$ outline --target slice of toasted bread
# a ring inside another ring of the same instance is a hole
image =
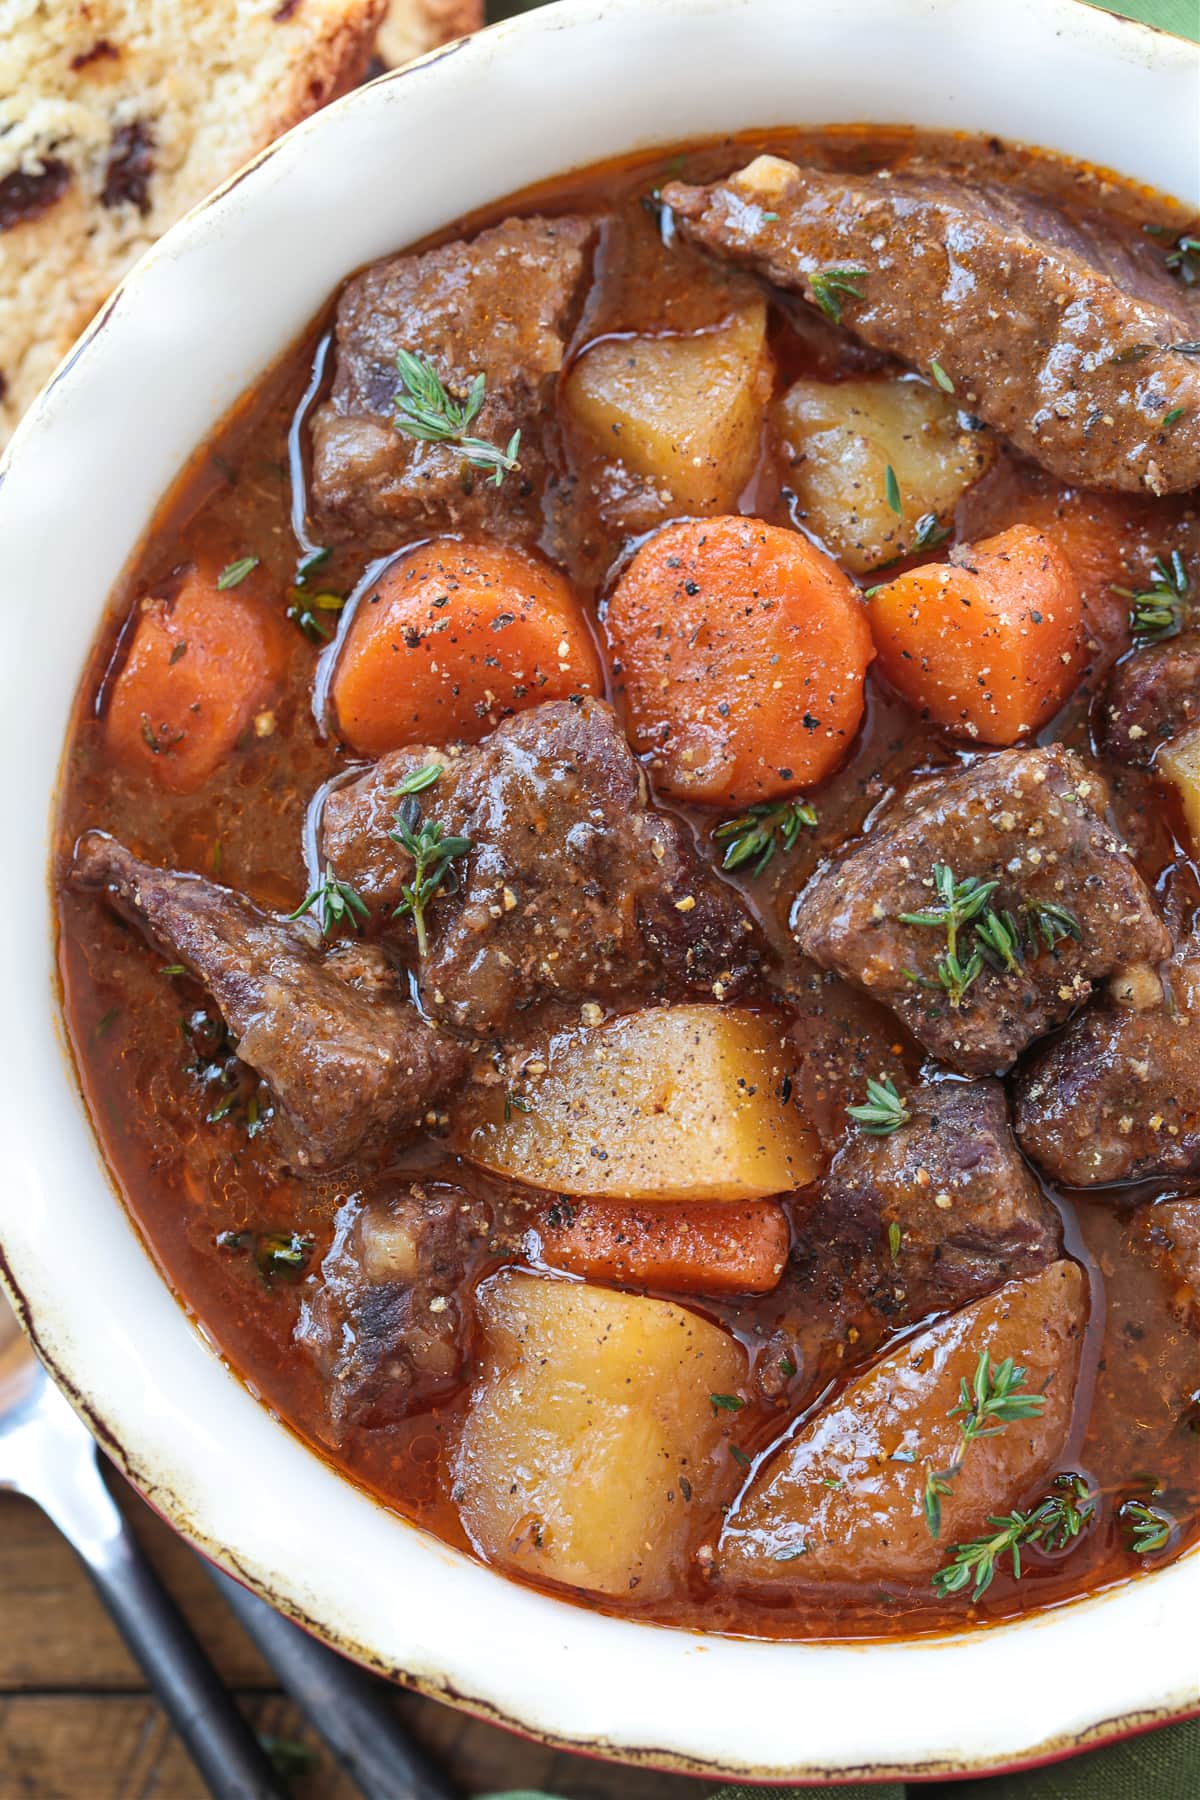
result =
[[[6,0],[0,40],[0,444],[89,318],[138,255],[175,220],[275,136],[360,79],[367,65],[388,0],[205,0],[203,6],[164,0]],[[419,0],[427,8],[445,0]]]
[[[396,66],[439,45],[479,29],[484,23],[484,0],[391,0],[378,35],[378,53],[387,66]]]

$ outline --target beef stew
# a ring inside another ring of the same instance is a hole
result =
[[[165,1277],[234,1369],[326,1459],[398,1511],[505,1572],[592,1605],[695,1628],[784,1637],[901,1635],[1018,1615],[1157,1567],[1200,1535],[1200,1317],[1194,1299],[1200,1100],[1188,1048],[1199,894],[1200,740],[1189,700],[1189,604],[1200,567],[1200,262],[1181,210],[1103,173],[988,140],[857,128],[701,144],[564,178],[360,272],[194,459],[162,506],[97,639],[66,749],[55,859],[63,1008],[81,1082],[108,1164]]]

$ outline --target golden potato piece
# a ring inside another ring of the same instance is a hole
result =
[[[951,1545],[979,1536],[990,1515],[1004,1515],[1056,1471],[1070,1426],[1087,1309],[1084,1279],[1078,1266],[1064,1259],[1032,1278],[1014,1282],[934,1324],[858,1377],[765,1467],[727,1523],[718,1552],[724,1578],[738,1582],[928,1580],[947,1559]],[[923,1512],[926,1477],[951,1465],[963,1443],[959,1419],[949,1417],[984,1350],[996,1365],[1010,1356],[1028,1371],[1022,1392],[1046,1394],[1041,1416],[1008,1422],[996,1434],[973,1439],[941,1505],[941,1530],[935,1540]]]
[[[786,483],[794,492],[805,523],[848,570],[861,575],[921,546],[917,524],[929,516],[945,528],[962,493],[987,469],[995,450],[987,432],[962,430],[953,398],[915,379],[872,379],[840,382],[796,381],[779,402],[774,417],[787,457]],[[893,469],[900,513],[889,502],[888,468]]]
[[[741,1477],[726,1440],[731,1411],[713,1406],[712,1394],[739,1397],[748,1373],[745,1352],[730,1336],[700,1316],[671,1303],[507,1269],[479,1288],[478,1308],[486,1340],[486,1366],[465,1422],[455,1465],[455,1490],[464,1527],[479,1553],[505,1568],[598,1593],[646,1598],[666,1592],[688,1554],[694,1521],[702,1527],[705,1510],[729,1497]]]
[[[626,529],[644,529],[678,515],[708,515],[733,511],[757,459],[763,415],[772,385],[772,366],[766,346],[766,306],[756,299],[719,327],[694,334],[605,338],[583,352],[566,379],[564,398],[569,417],[608,470],[595,484],[605,516]]]
[[[1158,774],[1171,783],[1177,790],[1194,851],[1200,851],[1200,725],[1161,745],[1157,753],[1156,766]]]
[[[781,1097],[794,1056],[788,1057],[780,1023],[770,1015],[715,1006],[658,1007],[556,1035],[541,1059],[545,1072],[527,1081],[517,1104],[496,1087],[469,1096],[453,1132],[455,1147],[472,1160],[517,1181],[571,1195],[669,1201],[742,1201],[788,1192],[811,1181],[820,1168],[818,1141],[791,1102]]]

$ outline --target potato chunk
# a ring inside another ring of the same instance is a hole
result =
[[[1158,751],[1156,765],[1158,774],[1173,785],[1177,791],[1190,837],[1193,851],[1200,851],[1200,725],[1162,744]]]
[[[945,527],[960,496],[987,468],[995,451],[987,433],[963,430],[952,398],[914,379],[869,379],[831,383],[806,380],[796,381],[775,408],[775,421],[788,458],[787,479],[806,523],[836,559],[859,575],[920,547],[916,525],[928,515]],[[901,512],[889,505],[888,467],[894,471]]]
[[[560,1032],[538,1060],[545,1072],[526,1081],[516,1103],[497,1088],[476,1092],[455,1124],[455,1144],[467,1157],[512,1179],[571,1195],[669,1201],[742,1201],[788,1192],[810,1181],[820,1168],[817,1140],[791,1102],[782,1097],[790,1064],[779,1022],[768,1015],[717,1006],[681,1005],[628,1014],[601,1026]]]
[[[522,1573],[604,1594],[651,1597],[667,1590],[688,1551],[691,1526],[738,1485],[738,1469],[724,1441],[731,1413],[712,1404],[712,1394],[738,1396],[748,1376],[745,1353],[735,1341],[712,1323],[672,1303],[506,1269],[480,1288],[477,1303],[486,1341],[486,1364],[463,1428],[454,1474],[461,1519],[474,1546],[491,1561]]]
[[[766,346],[766,307],[756,298],[715,329],[687,335],[605,337],[581,354],[566,380],[564,397],[567,410],[588,449],[608,466],[595,484],[604,516],[624,529],[644,529],[677,515],[707,515],[732,511],[757,459],[763,414],[772,386],[771,362]]]
[[[1057,1467],[1070,1426],[1087,1309],[1083,1276],[1078,1266],[1063,1259],[1033,1278],[1014,1282],[929,1327],[859,1376],[766,1466],[728,1522],[718,1551],[725,1578],[752,1584],[823,1581],[927,1580],[946,1561],[950,1545],[978,1536],[990,1515],[1002,1515],[1032,1493]],[[941,1529],[935,1539],[926,1522],[923,1501],[927,1474],[948,1469],[962,1445],[960,1420],[949,1416],[984,1350],[995,1365],[1010,1356],[1028,1371],[1021,1392],[1045,1394],[1041,1416],[1008,1422],[994,1435],[973,1439],[941,1505]]]

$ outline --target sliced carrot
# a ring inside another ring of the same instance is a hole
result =
[[[923,565],[872,591],[869,614],[881,668],[890,683],[927,717],[960,736],[992,745],[1006,745],[1037,729],[1054,714],[1083,674],[1081,601],[1078,581],[1066,556],[1048,535],[1020,524],[977,545],[958,547],[949,563]]]
[[[246,733],[268,734],[272,726],[268,710],[282,680],[286,661],[286,630],[272,606],[268,578],[252,572],[234,587],[218,589],[219,569],[215,566],[188,570],[173,591],[141,600],[123,663],[110,691],[105,725],[109,746],[129,766],[143,769],[171,792],[193,792],[226,761]]]
[[[442,539],[414,550],[391,565],[358,606],[338,658],[330,692],[341,736],[357,751],[375,756],[408,743],[479,739],[510,713],[549,700],[602,691],[603,681],[598,655],[574,591],[562,575],[529,555],[499,544]]]
[[[610,598],[605,623],[635,745],[648,756],[658,789],[678,799],[736,806],[793,793],[826,777],[842,762],[862,716],[864,673],[874,651],[858,589],[830,558],[797,533],[737,516],[668,525],[640,548]]]
[[[592,1278],[625,1282],[674,1292],[715,1294],[769,1292],[778,1284],[789,1253],[789,1232],[786,1216],[778,1201],[633,1205],[627,1202],[575,1201],[556,1201],[537,1227],[543,1260],[551,1266]]]

